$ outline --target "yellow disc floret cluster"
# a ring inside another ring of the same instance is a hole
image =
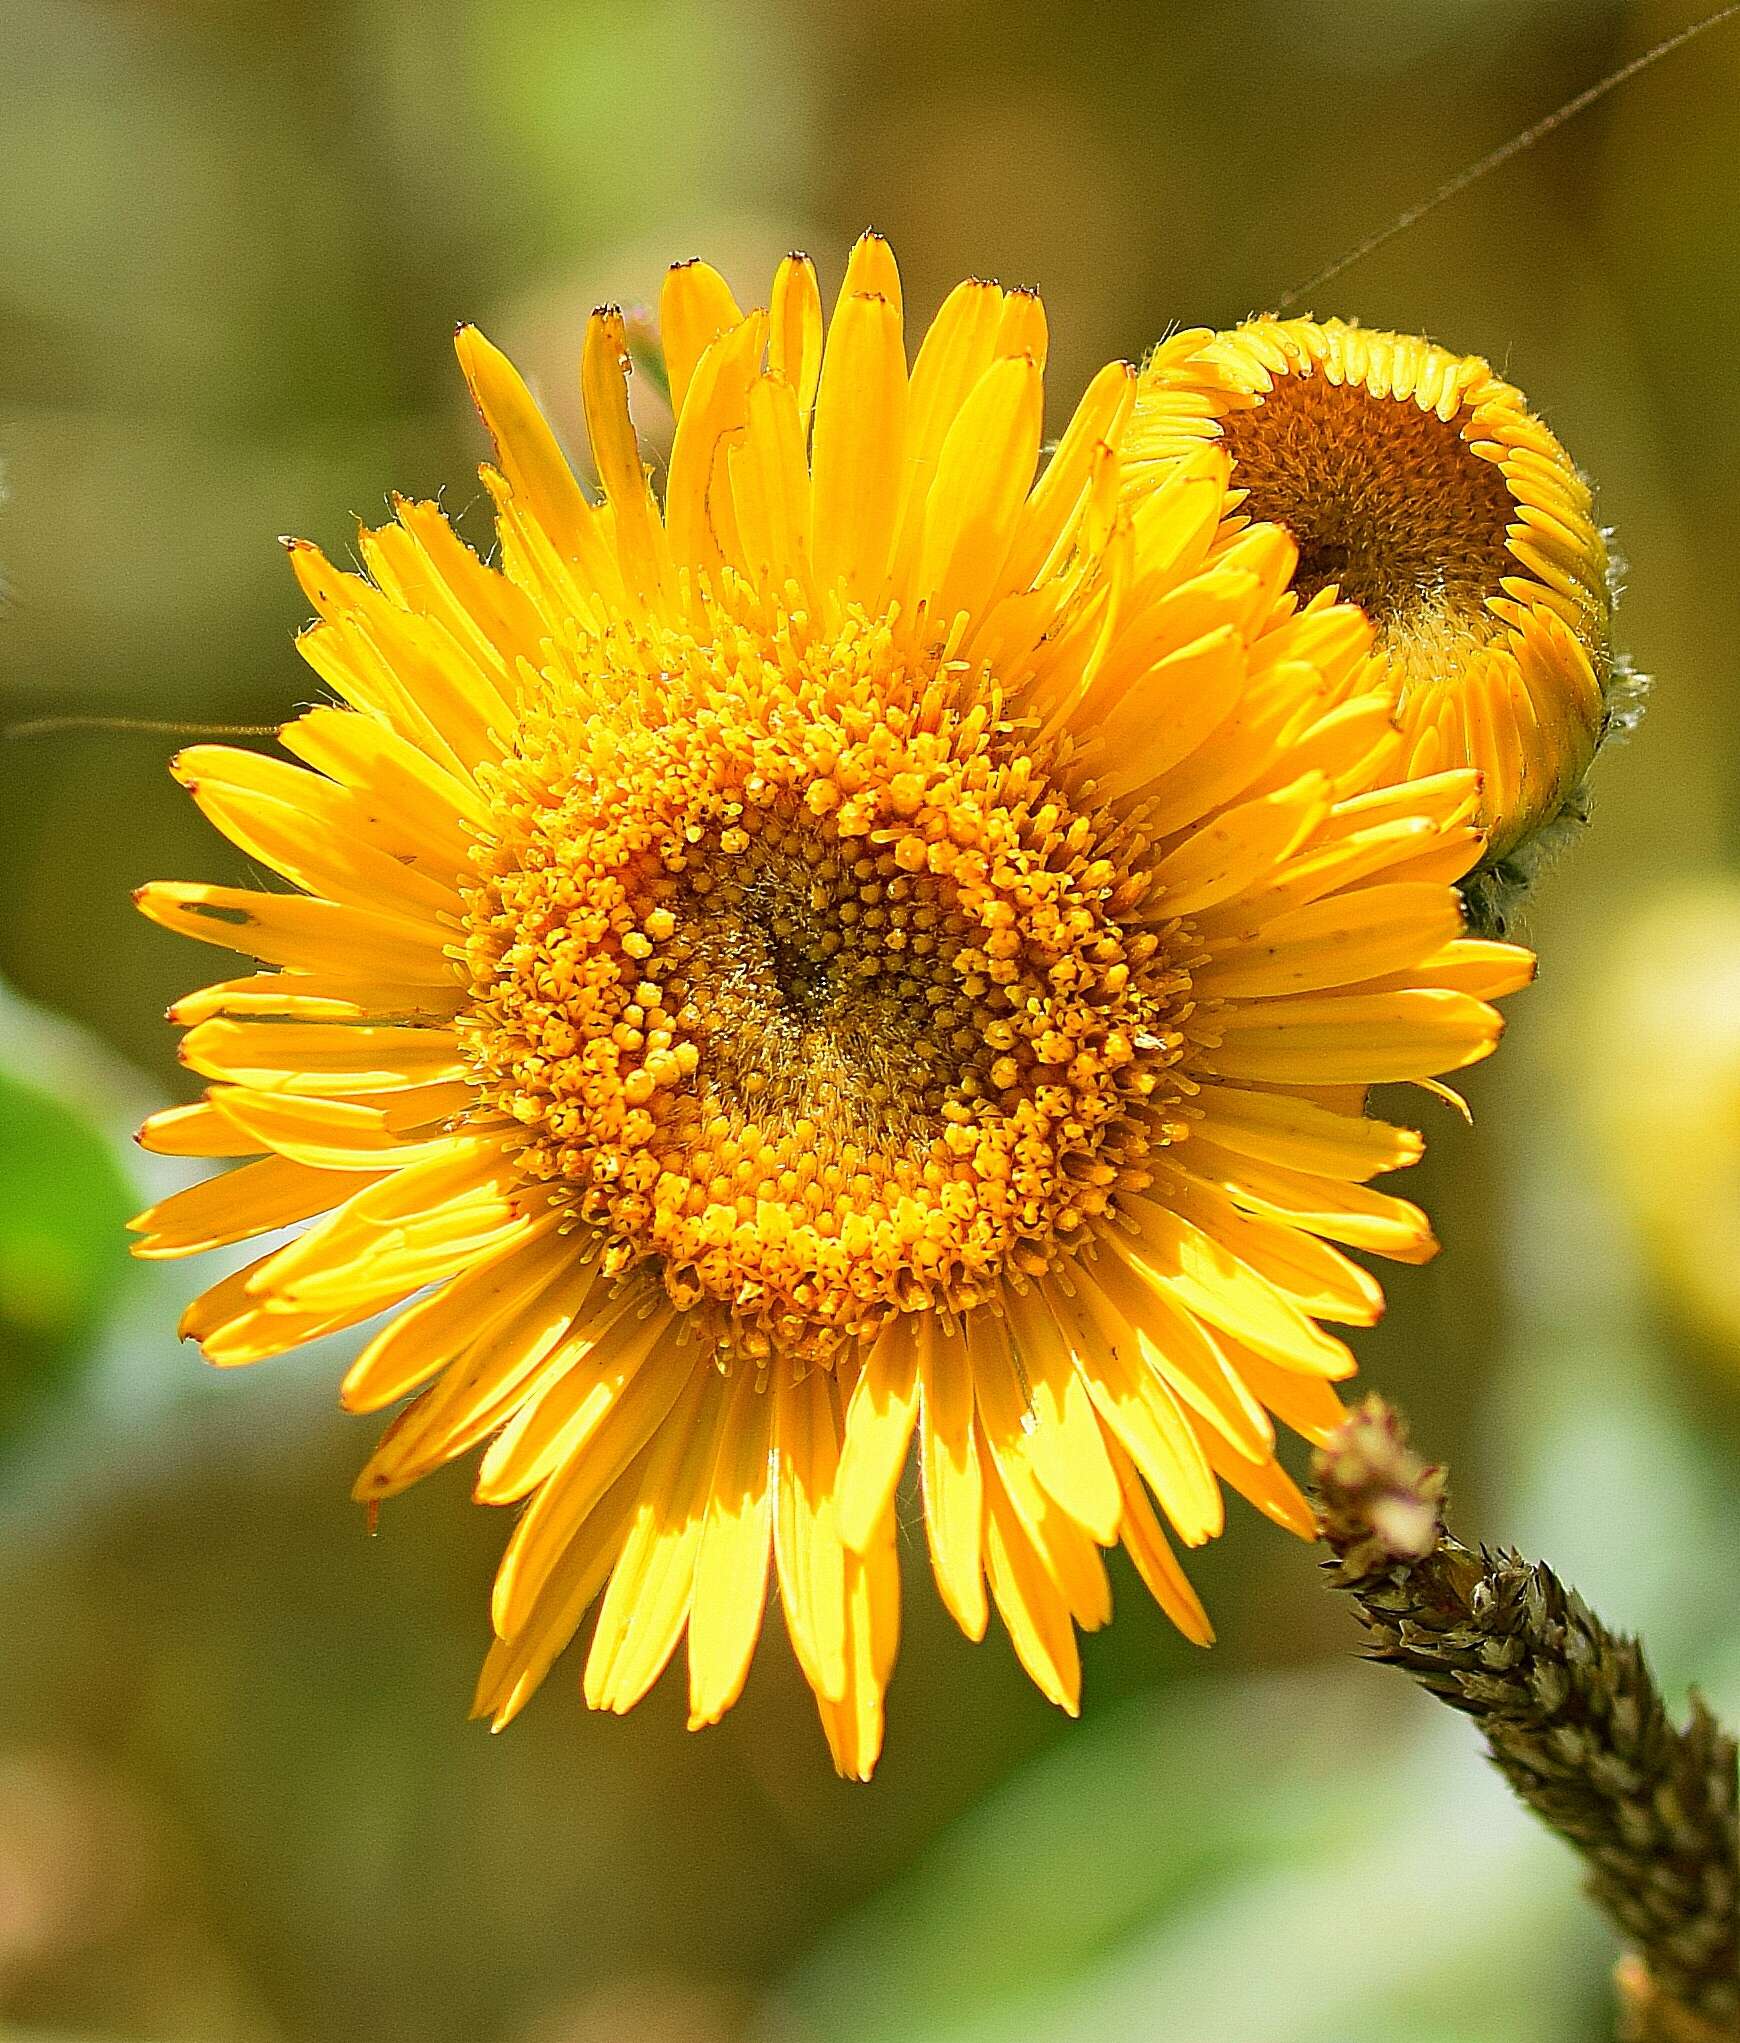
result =
[[[528,711],[514,756],[491,774],[493,839],[468,900],[467,962],[476,1002],[465,1024],[484,1094],[526,1130],[525,1162],[603,1233],[608,1271],[653,1263],[673,1304],[699,1309],[721,1355],[822,1363],[899,1312],[934,1306],[962,1315],[991,1298],[1009,1273],[1044,1274],[1135,1175],[1148,1136],[1127,1109],[1149,1096],[1182,1040],[1165,1018],[1189,987],[1150,932],[1119,926],[1148,890],[1130,829],[1072,811],[1035,756],[1032,735],[1001,722],[988,678],[955,664],[901,657],[887,628],[859,618],[827,639],[785,628],[774,641],[721,617],[708,635],[623,639],[615,651],[631,668],[594,683],[613,707],[589,719]],[[655,710],[644,708],[646,675],[660,677]]]

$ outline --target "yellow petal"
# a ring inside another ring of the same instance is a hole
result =
[[[438,503],[393,497],[396,524],[370,535],[364,546],[371,573],[403,608],[425,610],[489,669],[506,701],[517,695],[517,661],[536,658],[544,633],[534,605],[498,568],[488,565],[456,534]]]
[[[1087,389],[1019,518],[1003,579],[1014,589],[1028,588],[1041,578],[1062,571],[1064,549],[1073,542],[1102,454],[1114,451],[1119,444],[1133,401],[1136,373],[1132,364],[1118,361],[1101,370]],[[914,372],[914,404],[916,410],[923,355]]]
[[[1222,626],[1190,645],[1168,654],[1126,692],[1121,703],[1103,712],[1094,730],[1096,763],[1105,762],[1098,777],[1101,792],[1110,797],[1141,788],[1172,769],[1202,744],[1233,710],[1246,686],[1245,643],[1230,626]]]
[[[874,228],[861,234],[850,251],[835,310],[836,319],[842,306],[853,296],[880,296],[892,306],[898,319],[903,315],[902,290],[897,263],[889,241]]]
[[[1326,1380],[1289,1370],[1236,1344],[1229,1349],[1230,1359],[1254,1396],[1295,1432],[1320,1445],[1348,1416],[1334,1385]]]
[[[984,1469],[988,1501],[992,1484],[999,1483],[1042,1568],[1056,1586],[1074,1622],[1091,1629],[1106,1622],[1110,1614],[1110,1588],[1099,1550],[1085,1529],[1052,1498],[1036,1477],[1030,1436],[1008,1410],[994,1403],[980,1402],[977,1429],[978,1456]],[[984,1367],[983,1314],[968,1336],[975,1367],[975,1383],[992,1372]]]
[[[1151,1325],[1136,1327],[1116,1313],[1107,1291],[1085,1282],[1076,1286],[1077,1317],[1060,1300],[1060,1318],[1073,1326],[1080,1344],[1081,1364],[1094,1405],[1112,1435],[1138,1467],[1187,1545],[1197,1545],[1221,1531],[1223,1519],[1219,1493],[1194,1430],[1156,1361],[1159,1348]],[[1126,1500],[1119,1484],[1118,1519],[1125,1515]],[[1116,1484],[1115,1458],[1107,1457]]]
[[[1164,1199],[1167,1209],[1197,1225],[1310,1315],[1362,1326],[1374,1324],[1385,1309],[1382,1289],[1370,1273],[1324,1242],[1290,1224],[1281,1224],[1243,1209],[1217,1187],[1196,1175],[1181,1158],[1175,1169],[1157,1173],[1152,1196]],[[1137,1213],[1138,1228],[1145,1224],[1149,1209],[1145,1203]]]
[[[595,1286],[596,1263],[570,1259],[558,1263],[548,1282],[532,1284],[503,1311],[478,1330],[458,1353],[450,1356],[438,1379],[392,1420],[355,1481],[352,1494],[359,1501],[372,1504],[403,1491],[434,1470],[463,1455],[502,1426],[529,1397],[545,1371],[558,1368],[574,1322]],[[523,1248],[532,1257],[542,1243],[529,1234],[476,1257],[477,1262],[493,1264]]]
[[[719,566],[737,554],[737,533],[726,525],[729,492],[721,471],[723,449],[744,432],[750,386],[756,377],[765,334],[765,315],[755,314],[709,344],[696,366],[687,401],[678,422],[667,475],[666,524],[673,561],[699,572],[716,588]]]
[[[784,381],[771,377],[759,379],[748,392],[746,432],[729,449],[728,472],[738,533],[749,575],[768,593],[778,596],[794,578],[803,592],[810,586],[811,520],[811,482],[804,451],[803,428],[796,392]]]
[[[365,1346],[344,1376],[340,1396],[345,1409],[359,1413],[378,1411],[409,1394],[478,1339],[485,1336],[576,1261],[574,1246],[557,1232],[557,1216],[553,1212],[540,1235],[475,1263],[425,1299],[401,1312]]]
[[[803,429],[806,433],[815,402],[823,354],[823,319],[821,298],[814,265],[806,255],[794,253],[782,260],[776,272],[771,298],[768,339],[768,368],[793,391]]]
[[[490,1715],[495,1732],[504,1729],[526,1704],[570,1641],[617,1559],[643,1481],[645,1456],[631,1463],[570,1541],[521,1628],[512,1638],[493,1640],[479,1677],[472,1708],[473,1717]]]
[[[688,1388],[653,1444],[636,1509],[603,1599],[584,1672],[583,1689],[589,1707],[624,1713],[643,1697],[669,1661],[689,1617],[696,1569],[729,1389],[716,1372],[703,1367],[695,1370]]]
[[[877,610],[885,588],[901,499],[907,395],[899,306],[885,295],[844,297],[826,339],[815,417],[812,463],[814,513],[813,560],[818,587]]]
[[[483,1458],[473,1492],[480,1503],[516,1503],[564,1469],[593,1500],[614,1473],[605,1464],[621,1467],[663,1419],[686,1374],[660,1360],[669,1314],[643,1310],[646,1301],[640,1293],[605,1291],[565,1338],[554,1357],[557,1369],[541,1373]],[[602,1444],[606,1427],[613,1445]],[[541,1496],[536,1509],[551,1508]]]
[[[1396,974],[1363,983],[1362,991],[1396,990],[1413,986],[1459,991],[1490,1002],[1531,984],[1537,972],[1537,959],[1522,946],[1487,939],[1463,937],[1454,940],[1422,962]]]
[[[252,1140],[305,1165],[326,1170],[378,1171],[429,1159],[457,1139],[454,1134],[437,1131],[421,1140],[406,1138],[379,1106],[355,1099],[305,1098],[293,1092],[258,1091],[243,1086],[227,1085],[217,1094],[217,1106],[223,1118]]]
[[[648,1341],[634,1331],[619,1337],[617,1374],[625,1386],[584,1447],[552,1470],[522,1514],[502,1557],[490,1599],[490,1619],[499,1638],[512,1638],[525,1627],[549,1578],[581,1529],[628,1466],[669,1439],[683,1414],[691,1414],[707,1369],[660,1337],[663,1327]]]
[[[1035,1292],[1020,1295],[1010,1292],[1005,1301],[1009,1364],[1016,1381],[1025,1383],[1031,1421],[1028,1444],[1035,1477],[1055,1501],[1102,1546],[1114,1543],[1122,1507],[1116,1480],[1092,1406],[1090,1373],[1097,1358],[1079,1357],[1052,1314]]]
[[[835,1495],[839,1448],[837,1420],[825,1371],[811,1369],[799,1381],[780,1381],[775,1390],[774,1442],[776,1459],[775,1553],[787,1625],[800,1666],[818,1698],[837,1701],[844,1695],[848,1678],[845,1598],[848,1555],[840,1540]]]
[[[690,1729],[717,1721],[740,1695],[760,1630],[766,1595],[771,1530],[770,1451],[774,1398],[770,1390],[757,1387],[754,1369],[740,1365],[729,1390],[710,1497],[697,1559],[688,1640]]]
[[[1397,882],[1354,889],[1301,907],[1228,944],[1192,974],[1193,991],[1204,1000],[1309,993],[1398,970],[1431,954],[1458,937],[1464,924],[1460,900],[1452,889],[1419,882]]]
[[[994,343],[996,356],[1010,358],[1026,356],[1042,371],[1045,365],[1048,351],[1048,325],[1042,301],[1036,290],[1028,286],[1015,286],[1005,292]]]
[[[1045,1696],[1072,1716],[1079,1714],[1080,1660],[1067,1603],[1041,1559],[1011,1503],[994,1467],[986,1472],[984,1551],[991,1589],[1021,1664]]]
[[[1320,774],[1305,776],[1287,788],[1226,810],[1190,834],[1155,869],[1156,896],[1160,911],[1169,916],[1195,915],[1235,896],[1288,858],[1323,819],[1330,807],[1327,780]]]
[[[851,1550],[864,1552],[896,1489],[919,1413],[918,1360],[920,1341],[915,1315],[902,1314],[891,1320],[872,1346],[851,1397],[837,1483],[840,1537]]]
[[[895,552],[895,586],[904,593],[913,581],[938,457],[963,402],[993,361],[1004,295],[995,284],[973,279],[957,286],[944,301],[920,345],[911,378],[904,487],[904,512]]]
[[[1423,1140],[1417,1133],[1376,1120],[1333,1112],[1311,1101],[1279,1093],[1259,1093],[1219,1084],[1205,1087],[1199,1098],[1202,1131],[1221,1147],[1282,1167],[1357,1182],[1416,1162],[1424,1151]]]
[[[592,511],[550,428],[512,363],[473,326],[461,325],[454,343],[471,394],[494,446],[498,468],[557,547],[570,560],[584,560],[591,544]]]
[[[279,1156],[269,1156],[206,1179],[157,1203],[127,1223],[141,1238],[132,1245],[133,1254],[144,1259],[178,1258],[246,1239],[329,1211],[357,1190],[358,1177],[347,1172],[317,1169]]]
[[[438,1156],[393,1172],[379,1182],[355,1190],[339,1210],[286,1248],[274,1261],[270,1283],[256,1283],[256,1296],[299,1305],[353,1285],[366,1292],[393,1270],[396,1282],[399,1258],[413,1259],[425,1248],[438,1256],[448,1244],[457,1258],[470,1245],[520,1219],[512,1194],[519,1189],[517,1171],[504,1155],[497,1137],[475,1136],[453,1140]]]
[[[487,810],[472,780],[445,772],[423,750],[368,717],[329,707],[316,707],[284,727],[280,738],[285,747],[325,774],[357,791],[367,791],[414,831],[428,858],[457,872],[463,871],[477,830],[487,824]]]
[[[695,369],[710,343],[741,322],[742,315],[726,281],[714,267],[697,259],[673,264],[667,271],[660,302],[660,340],[669,384],[672,408],[680,418]]]
[[[1306,1498],[1278,1462],[1271,1458],[1254,1463],[1234,1453],[1217,1435],[1204,1433],[1204,1447],[1219,1478],[1273,1522],[1302,1539],[1313,1542],[1318,1536],[1315,1514]]]
[[[926,1529],[933,1569],[941,1598],[968,1638],[982,1638],[988,1615],[983,1572],[984,1484],[974,1429],[972,1374],[964,1342],[926,1320],[920,1340],[921,1419],[921,1481]]]
[[[397,1088],[463,1080],[470,1067],[458,1038],[451,1029],[292,1021],[256,1017],[234,1018],[221,1015],[195,1025],[182,1040],[181,1061],[203,1075],[246,1087],[310,1094],[382,1092]]]
[[[201,745],[184,749],[172,763],[172,771],[210,820],[236,843],[306,891],[420,919],[460,913],[459,868],[420,843],[413,828],[318,775],[283,762],[221,746]]]
[[[1206,1647],[1214,1642],[1214,1630],[1202,1605],[1171,1550],[1129,1458],[1114,1443],[1111,1454],[1119,1477],[1125,1508],[1120,1537],[1144,1583],[1167,1616],[1190,1642]]]
[[[1295,1305],[1206,1232],[1152,1202],[1141,1202],[1140,1235],[1108,1234],[1107,1245],[1191,1313],[1234,1335],[1261,1353],[1331,1378],[1352,1374],[1353,1362],[1344,1345],[1325,1333]]]
[[[154,1153],[187,1157],[230,1158],[260,1154],[270,1146],[245,1134],[208,1099],[196,1103],[160,1110],[147,1118],[135,1137],[142,1147]]]
[[[1040,370],[1029,357],[998,361],[969,393],[940,451],[926,513],[917,576],[908,596],[926,607],[934,622],[944,626],[961,610],[974,615],[994,593],[1037,465],[1043,424],[1043,391]]]
[[[1439,1247],[1426,1214],[1409,1202],[1337,1179],[1324,1178],[1224,1152],[1198,1135],[1189,1143],[1191,1173],[1222,1186],[1241,1208],[1257,1216],[1277,1220],[1365,1251],[1414,1264],[1430,1260]]]
[[[478,704],[454,700],[435,664],[403,645],[380,596],[357,578],[339,575],[316,547],[292,540],[289,554],[303,589],[324,621],[303,631],[295,647],[323,682],[363,717],[415,747],[442,771],[465,780],[493,749]]]
[[[899,1644],[900,1581],[895,1542],[895,1513],[890,1499],[862,1552],[847,1552],[844,1603],[846,1636],[844,1689],[839,1698],[818,1697],[820,1715],[837,1771],[844,1777],[867,1781],[871,1776],[883,1742],[884,1694]]]
[[[581,378],[583,404],[594,458],[610,507],[621,576],[629,593],[646,603],[659,599],[663,588],[664,537],[650,493],[629,408],[627,385],[629,357],[625,324],[619,307],[604,307],[590,317],[583,346]]]
[[[1090,1269],[1078,1272],[1077,1287],[1083,1306],[1101,1327],[1133,1329],[1135,1349],[1142,1363],[1187,1412],[1199,1441],[1215,1435],[1243,1460],[1262,1461],[1272,1454],[1275,1436],[1267,1415],[1228,1360],[1227,1335],[1211,1333],[1196,1317],[1116,1254],[1097,1258]],[[1210,1518],[1219,1512],[1218,1500],[1207,1507]]]
[[[165,928],[278,965],[318,970],[366,956],[380,974],[412,984],[450,985],[458,975],[443,953],[449,932],[356,907],[298,895],[274,895],[195,883],[152,883],[139,890],[134,899],[142,912]]]
[[[1372,1083],[1437,1076],[1481,1060],[1496,1047],[1504,1022],[1494,1009],[1466,995],[1450,991],[1410,990],[1370,995],[1325,995],[1274,1001],[1227,1011],[1215,1018],[1222,1039],[1205,1057],[1211,1069],[1228,1079],[1288,1084]]]

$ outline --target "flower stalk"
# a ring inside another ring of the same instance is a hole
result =
[[[1508,1550],[1469,1549],[1445,1529],[1446,1473],[1417,1456],[1396,1413],[1373,1397],[1316,1454],[1313,1469],[1331,1580],[1351,1597],[1376,1659],[1401,1667],[1429,1692],[1477,1720],[1498,1770],[1527,1807],[1581,1853],[1591,1896],[1615,1925],[1629,1952],[1619,1971],[1623,2043],[1729,2043],[1740,2036],[1740,1898],[1735,1741],[1694,1694],[1684,1725],[1672,1722],[1638,1641],[1612,1632],[1547,1567]]]

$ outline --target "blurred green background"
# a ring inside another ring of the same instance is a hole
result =
[[[1301,1548],[1247,1512],[1192,1567],[1222,1633],[1212,1654],[1185,1648],[1121,1570],[1118,1621],[1088,1644],[1084,1722],[1049,1712],[1000,1638],[970,1649],[938,1614],[911,1528],[909,1616],[882,1772],[869,1790],[839,1785],[777,1626],[724,1727],[690,1738],[669,1685],[626,1722],[588,1717],[566,1671],[502,1740],[464,1722],[503,1522],[469,1506],[460,1471],[393,1505],[372,1541],[346,1489],[373,1433],[334,1404],[345,1343],[221,1378],[172,1340],[179,1303],[212,1272],[125,1263],[120,1220],[179,1176],[126,1140],[141,1112],[190,1091],[160,1014],[211,962],[133,915],[128,891],[147,878],[241,874],[165,773],[164,739],[62,734],[0,743],[0,2036],[44,2043],[1032,2043],[1570,2043],[1603,2032],[1607,1940],[1579,1903],[1571,1858],[1510,1808],[1466,1727],[1353,1655],[1356,1634]],[[666,260],[704,252],[753,295],[788,245],[810,247],[829,282],[867,221],[894,238],[915,312],[973,271],[1046,292],[1058,418],[1093,367],[1183,325],[1254,311],[1477,154],[1696,11],[1681,0],[1242,0],[1088,8],[1054,0],[4,0],[0,93],[1,716],[88,712],[275,722],[314,688],[289,645],[303,610],[273,536],[296,531],[340,551],[391,489],[444,495],[480,544],[479,440],[448,347],[462,317],[514,352],[568,424],[581,317],[599,297],[652,298]],[[1431,333],[1521,381],[1598,484],[1630,568],[1622,635],[1658,686],[1642,733],[1600,767],[1596,826],[1540,887],[1529,925],[1545,962],[1497,1060],[1475,1075],[1476,1130],[1415,1096],[1435,1148],[1415,1179],[1448,1244],[1429,1269],[1400,1271],[1364,1364],[1455,1469],[1461,1528],[1547,1555],[1617,1622],[1645,1630],[1666,1680],[1740,1702],[1740,676],[1740,395],[1729,363],[1740,310],[1731,195],[1740,161],[1740,27],[1681,54],[1336,283],[1313,309]]]

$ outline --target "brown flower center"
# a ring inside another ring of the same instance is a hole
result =
[[[1260,403],[1221,419],[1247,516],[1284,525],[1301,549],[1296,585],[1303,599],[1332,584],[1363,609],[1378,631],[1377,644],[1411,685],[1443,677],[1471,646],[1500,635],[1504,627],[1486,605],[1518,567],[1506,541],[1517,508],[1501,467],[1467,444],[1456,424],[1408,399],[1378,397],[1362,384],[1334,382],[1320,372],[1279,377]]]

